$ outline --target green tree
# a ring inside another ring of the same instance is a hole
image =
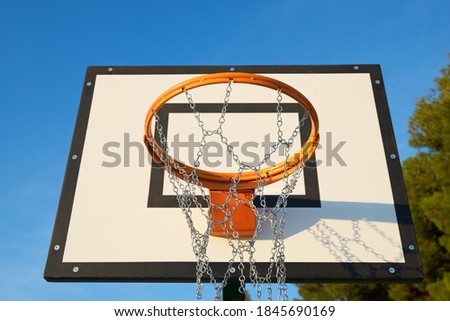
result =
[[[420,249],[421,258],[424,268],[424,281],[418,284],[299,284],[299,294],[306,300],[450,300],[450,76],[450,64],[441,70],[443,74],[435,80],[436,87],[429,96],[421,98],[416,104],[416,108],[409,122],[410,145],[418,149],[418,153],[414,156],[407,159],[403,164],[403,170],[415,229]]]

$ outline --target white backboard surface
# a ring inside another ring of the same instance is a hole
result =
[[[89,67],[87,74],[46,270],[47,280],[104,280],[193,281],[195,276],[195,258],[192,251],[189,230],[164,171],[152,163],[143,142],[143,128],[145,116],[150,105],[163,91],[184,80],[203,74],[229,70],[229,67],[113,67]],[[236,71],[258,73],[280,80],[296,88],[309,99],[318,112],[321,140],[313,161],[299,180],[287,212],[285,237],[287,276],[291,282],[364,279],[408,280],[420,278],[421,270],[399,161],[379,66],[268,66],[236,67]],[[265,88],[234,84],[223,130],[229,139],[236,143],[243,159],[251,160],[264,155],[264,146],[276,139],[276,92]],[[167,137],[177,158],[187,163],[192,159],[192,145],[200,139],[198,127],[184,95],[172,99],[163,109]],[[207,128],[216,128],[226,84],[200,88],[191,92],[202,113]],[[218,141],[211,141],[205,169],[232,173],[235,169]],[[229,260],[230,252],[226,239],[211,237],[208,250],[209,259],[220,269]],[[301,109],[288,97],[283,97],[283,131],[289,134],[298,123]],[[256,259],[263,264],[268,262],[272,245],[271,232],[267,229],[258,237]],[[283,184],[277,183],[266,187],[266,192],[276,198]],[[199,214],[196,222],[198,229],[206,224]],[[302,144],[299,137],[292,148],[299,150]],[[272,160],[277,162],[283,159],[275,155]],[[301,134],[303,139],[308,133],[304,129]]]

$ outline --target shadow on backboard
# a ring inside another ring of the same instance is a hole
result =
[[[340,202],[321,201],[321,208],[288,208],[286,215],[286,224],[284,232],[285,239],[301,232],[307,230],[316,224],[321,220],[336,220],[352,222],[353,221],[359,221],[378,222],[400,224],[398,217],[402,215],[399,211],[409,210],[408,206],[396,206],[392,204],[372,203]],[[272,233],[267,221],[264,227],[259,234],[258,239],[272,239]]]
[[[317,275],[322,275],[321,280],[325,282],[335,282],[338,278],[334,275],[339,275],[340,282],[347,280],[354,282],[358,280],[387,280],[403,278],[408,279],[420,279],[421,268],[414,265],[410,267],[407,263],[413,251],[408,250],[409,239],[402,238],[402,229],[411,224],[406,218],[409,213],[409,207],[405,205],[366,203],[338,202],[322,201],[322,208],[290,208],[286,214],[286,225],[284,230],[285,246],[291,248],[285,262],[295,261],[290,268],[301,270],[302,279],[294,281],[309,282],[316,279]],[[258,240],[273,240],[273,234],[267,221],[259,235]],[[306,257],[306,261],[291,257],[302,251],[301,257]],[[298,249],[292,250],[293,243]],[[323,277],[329,273],[329,278]],[[286,263],[289,269],[290,263]]]
[[[289,208],[286,214],[286,223],[284,231],[285,243],[291,239],[303,243],[304,247],[299,247],[299,251],[307,251],[311,253],[310,257],[314,257],[314,251],[320,252],[331,260],[337,262],[404,262],[402,244],[399,228],[399,224],[405,223],[397,218],[403,216],[402,211],[409,211],[408,206],[395,206],[391,204],[360,203],[342,202],[332,202],[322,201],[322,208]],[[265,222],[261,231],[258,236],[258,240],[273,240],[273,234],[269,222]]]

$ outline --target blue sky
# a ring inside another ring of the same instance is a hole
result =
[[[312,64],[381,64],[398,145],[402,160],[416,152],[408,146],[407,124],[414,108],[415,99],[429,93],[441,68],[448,63],[447,54],[450,50],[450,2],[445,0],[400,0],[396,1],[340,0],[306,1],[302,0],[256,1],[189,1],[113,0],[42,1],[5,0],[0,3],[0,76],[1,140],[0,161],[0,300],[194,300],[194,284],[125,284],[47,283],[42,277],[54,222],[86,67],[90,65],[237,65]],[[296,293],[296,286],[289,286],[291,299]],[[207,290],[204,297],[211,297]]]

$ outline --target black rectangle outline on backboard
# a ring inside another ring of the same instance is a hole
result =
[[[314,73],[346,74],[361,73],[370,74],[390,178],[404,256],[406,263],[343,263],[309,262],[286,263],[287,273],[286,282],[298,283],[315,282],[417,282],[423,279],[423,272],[414,231],[399,159],[380,67],[379,65],[318,65],[312,66],[285,65],[281,66],[112,66],[100,66],[88,67],[84,83],[76,125],[71,146],[46,265],[43,277],[48,281],[84,282],[195,282],[195,262],[78,262],[63,262],[63,258],[80,165],[95,85],[97,75],[134,75],[157,74],[205,74],[217,72],[229,72],[232,67],[234,71],[266,74],[289,73],[309,74]],[[221,273],[227,266],[226,262],[211,263],[213,269]],[[267,263],[258,263],[258,269],[267,268]]]
[[[303,170],[305,186],[305,195],[290,195],[287,203],[287,207],[321,207],[315,155],[313,155]],[[163,191],[164,179],[164,170],[154,161],[152,162],[147,207],[179,207],[177,199],[175,195],[164,195]],[[158,112],[159,124],[162,125],[163,135],[167,138],[169,114],[184,113],[189,115],[193,113],[188,104],[166,104]],[[230,104],[226,113],[276,113],[276,104],[269,104],[265,103],[257,104]],[[224,104],[196,104],[196,109],[201,113],[220,113]],[[292,103],[287,103],[282,105],[284,113],[297,113],[299,123],[304,115],[304,110],[298,104]],[[300,140],[302,146],[307,142],[311,128],[311,123],[307,120],[301,128]],[[272,207],[276,204],[279,196],[267,194],[266,197],[267,206]],[[198,201],[204,206],[207,206],[201,197],[198,197]],[[160,142],[159,132],[155,132],[155,139]],[[259,199],[255,199],[255,206],[260,207]]]

